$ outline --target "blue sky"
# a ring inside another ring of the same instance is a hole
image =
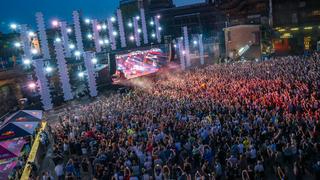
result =
[[[20,23],[24,23],[34,25],[35,23],[35,19],[34,14],[39,11],[43,12],[46,20],[55,19],[55,18],[62,19],[69,21],[71,20],[71,15],[73,10],[82,10],[84,15],[101,19],[110,16],[113,11],[117,8],[119,4],[119,0],[1,0],[0,5],[0,31],[8,31],[8,25],[12,22]],[[174,3],[178,6],[206,1],[204,0],[174,0]]]

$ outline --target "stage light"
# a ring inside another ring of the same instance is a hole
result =
[[[105,39],[104,42],[105,44],[109,44],[109,40],[107,39]]]
[[[14,45],[16,48],[20,48],[21,47],[21,43],[17,42],[15,42]]]
[[[158,27],[158,30],[161,31],[162,29],[162,27]]]
[[[90,24],[91,20],[88,18],[87,18],[84,20],[86,24]]]
[[[76,57],[80,57],[81,56],[81,52],[79,51],[75,51],[74,54]]]
[[[140,16],[136,16],[136,18],[135,16],[136,20],[140,20]]]
[[[75,50],[75,45],[73,44],[69,44],[69,49],[73,50],[74,48]]]
[[[115,22],[116,20],[116,18],[114,17],[112,17],[110,18],[111,22]]]
[[[88,34],[87,37],[88,39],[92,39],[93,38],[92,34]]]
[[[61,42],[61,38],[57,37],[55,40],[55,42],[59,42],[57,43]]]
[[[71,28],[67,28],[67,33],[72,33],[72,29]]]
[[[82,78],[84,77],[84,72],[79,72],[78,75],[81,79]]]
[[[196,45],[199,43],[197,41],[193,41],[193,44]]]
[[[53,20],[51,23],[53,27],[58,27],[59,23],[57,20]]]
[[[178,45],[174,44],[174,48],[177,48],[177,46]]]
[[[53,70],[53,68],[49,66],[48,65],[45,69],[45,70],[47,73],[51,73]]]
[[[34,82],[30,82],[28,85],[28,89],[29,88],[33,90],[36,88],[36,84]]]
[[[140,33],[143,31],[140,29],[137,30],[139,34]]]
[[[117,36],[118,33],[115,31],[112,32],[113,36]]]
[[[107,29],[107,25],[105,24],[103,24],[102,27],[103,30],[106,30]]]
[[[35,35],[35,33],[31,31],[29,32],[28,33],[29,38],[30,37],[34,37]]]
[[[150,21],[150,25],[153,26],[154,25],[154,21]]]
[[[90,61],[94,64],[97,64],[98,61],[97,58],[94,58]]]
[[[159,15],[157,15],[157,18],[160,19],[162,17]]]
[[[38,54],[38,50],[33,48],[32,50],[31,48],[31,53],[34,55]]]
[[[17,24],[13,23],[12,24],[11,22],[10,27],[12,30],[16,30],[18,26]]]
[[[24,59],[23,62],[23,64],[28,65],[30,65],[31,64],[31,60],[29,59]]]
[[[156,34],[154,33],[153,32],[151,36],[154,38],[156,37]]]
[[[99,40],[99,44],[102,45],[104,44],[103,40]]]
[[[133,25],[130,21],[128,24],[128,25],[130,28],[134,26]]]
[[[130,36],[130,40],[133,41],[134,41],[135,37],[134,39],[134,36]]]
[[[101,25],[97,25],[97,27],[96,27],[99,32],[102,28],[102,26]]]
[[[187,53],[184,51],[182,51],[182,54],[185,55]]]

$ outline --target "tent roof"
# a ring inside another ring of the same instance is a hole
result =
[[[16,157],[17,155],[5,148],[1,146],[0,147],[0,160],[4,159],[8,159]]]
[[[34,121],[41,121],[42,117],[42,111],[40,111],[34,110],[36,111],[30,110],[21,110],[19,111],[18,111],[12,115],[8,118],[7,117],[6,122],[11,122],[15,121],[19,122]]]
[[[0,129],[0,141],[12,139],[20,137],[22,137],[32,135],[39,123],[37,122],[12,122],[14,123],[9,123],[4,126]]]
[[[12,140],[4,141],[0,142],[0,148],[4,148],[9,151],[13,153],[14,155],[19,156],[21,151],[21,150],[26,143],[26,140],[25,140],[21,138],[21,139],[16,140]]]
[[[5,162],[0,164],[0,179],[2,178],[7,179],[9,174],[10,174],[15,167],[18,161],[16,160],[12,161]]]

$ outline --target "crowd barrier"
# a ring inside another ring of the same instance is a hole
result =
[[[41,127],[36,136],[29,155],[21,177],[20,179],[23,180],[28,180],[30,175],[32,171],[32,169],[31,164],[35,164],[38,168],[39,167],[41,162],[41,158],[42,152],[40,144],[40,134],[45,130],[47,126],[47,122],[42,122],[41,125]]]

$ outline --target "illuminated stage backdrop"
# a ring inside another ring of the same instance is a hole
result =
[[[92,26],[93,32],[94,41],[96,52],[99,52],[97,53],[101,52],[100,36],[99,34],[98,25],[99,25],[97,20],[95,18],[92,22]]]
[[[42,54],[44,59],[46,60],[51,59],[48,46],[48,41],[46,33],[45,25],[43,15],[41,12],[37,12],[39,13],[36,13],[36,20],[39,34]]]
[[[145,11],[142,7],[140,10],[141,19],[142,27],[142,28],[144,43],[144,44],[148,44],[148,36],[146,22],[145,15]]]
[[[116,44],[115,35],[113,34],[114,32],[113,22],[112,22],[110,18],[108,19],[107,20],[109,35],[109,39],[111,44],[111,48],[112,50],[116,50],[116,46],[117,48]]]
[[[185,70],[186,67],[184,50],[183,43],[183,39],[181,38],[179,38],[178,41],[179,54],[180,58],[180,65],[182,70]]]
[[[84,55],[85,66],[87,70],[88,76],[88,84],[91,98],[97,96],[97,89],[94,68],[94,64],[93,66],[92,60],[95,56],[93,52],[85,52]]]
[[[78,52],[79,50],[81,54],[84,52],[84,48],[83,44],[82,35],[80,24],[80,19],[79,12],[77,11],[73,11],[73,20],[75,33],[77,48]]]
[[[34,60],[34,64],[37,80],[38,78],[37,85],[41,97],[41,101],[43,105],[43,109],[45,110],[49,110],[52,109],[53,106],[51,97],[48,82],[44,72],[44,60],[42,59],[36,59],[38,60]]]
[[[191,65],[190,53],[189,44],[188,30],[187,26],[184,26],[182,29],[183,33],[184,37],[183,35],[184,43],[185,58],[186,60],[186,67],[190,67]]]
[[[62,84],[62,88],[64,96],[64,100],[67,101],[73,99],[69,76],[66,62],[62,45],[60,42],[56,42],[54,43],[56,55],[57,61],[58,66],[60,83]]]
[[[62,37],[64,49],[65,56],[69,58],[71,57],[71,51],[69,47],[69,39],[67,29],[67,24],[64,20],[63,22],[60,22],[60,29]]]
[[[123,48],[127,46],[126,43],[126,39],[124,29],[123,20],[122,13],[120,9],[117,9],[117,17],[119,29],[120,35],[120,39],[121,47]]]
[[[140,39],[139,28],[138,21],[136,17],[134,17],[133,20],[134,31],[135,37],[136,46],[140,47],[141,45]]]

